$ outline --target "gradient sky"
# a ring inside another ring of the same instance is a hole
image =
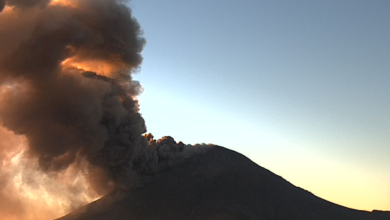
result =
[[[145,89],[140,98],[141,112],[145,119],[149,131],[157,138],[168,135],[186,143],[211,143],[223,146],[242,153],[260,165],[283,177],[295,185],[304,188],[325,199],[344,206],[366,210],[379,209],[390,211],[390,0],[342,0],[338,1],[312,0],[287,1],[269,0],[265,1],[251,0],[244,1],[216,0],[211,1],[133,0],[129,4],[143,29],[147,44],[143,53],[144,59],[141,70],[135,77]]]

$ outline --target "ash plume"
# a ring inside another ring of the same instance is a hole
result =
[[[105,193],[114,186],[125,188],[132,187],[136,182],[137,173],[154,172],[191,155],[193,151],[168,137],[156,142],[151,135],[142,136],[146,131],[145,123],[139,112],[138,102],[135,98],[142,90],[140,84],[132,79],[131,74],[137,71],[142,60],[141,53],[145,43],[139,24],[132,16],[130,9],[119,1],[112,0],[0,0],[0,93],[0,124],[3,128],[5,136],[17,134],[14,138],[22,137],[25,147],[17,156],[13,143],[1,144],[1,159],[7,158],[3,155],[12,155],[13,159],[21,157],[29,161],[36,161],[38,169],[46,175],[51,175],[58,179],[59,175],[70,170],[81,170],[88,180],[92,188],[99,194]],[[5,171],[0,166],[0,174],[4,177],[0,184],[10,184],[13,174]],[[19,204],[17,199],[3,193],[0,197]],[[71,189],[76,193],[80,193],[81,189]],[[23,184],[29,184],[29,181],[22,180]]]
[[[14,6],[18,8],[28,8],[36,6],[40,6],[43,7],[47,5],[50,1],[51,0],[1,0],[0,3],[0,11],[4,8],[6,4],[10,6]]]

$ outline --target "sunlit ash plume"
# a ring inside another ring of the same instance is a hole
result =
[[[0,0],[0,112],[0,187],[0,212],[3,219],[49,219],[57,217],[98,198],[113,189],[119,187],[125,190],[138,185],[137,178],[138,173],[152,173],[190,155],[190,150],[168,137],[156,142],[151,135],[142,136],[146,131],[144,120],[138,112],[138,102],[134,97],[142,90],[140,84],[132,79],[131,73],[137,70],[142,60],[140,54],[145,43],[139,25],[127,7],[118,0]]]

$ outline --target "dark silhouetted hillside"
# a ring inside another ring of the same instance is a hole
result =
[[[317,197],[309,192],[294,186],[282,178],[259,166],[241,154],[221,147],[211,147],[207,153],[194,156],[181,164],[152,176],[143,176],[144,185],[125,193],[115,192],[59,220],[125,220],[194,219],[208,219],[212,220],[225,219],[283,220],[390,220],[390,212],[368,212],[355,210],[336,205]]]

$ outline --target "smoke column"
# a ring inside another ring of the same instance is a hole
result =
[[[192,150],[168,137],[156,142],[151,135],[142,136],[146,131],[144,120],[138,112],[138,103],[135,98],[142,89],[139,83],[133,80],[131,74],[137,71],[142,59],[140,54],[145,43],[139,24],[132,16],[130,9],[119,1],[112,0],[0,0],[0,178],[0,213],[3,219],[50,219],[66,213],[105,194],[115,187],[126,189],[137,184],[136,178],[139,173],[150,173],[171,165],[176,161],[190,156]]]

